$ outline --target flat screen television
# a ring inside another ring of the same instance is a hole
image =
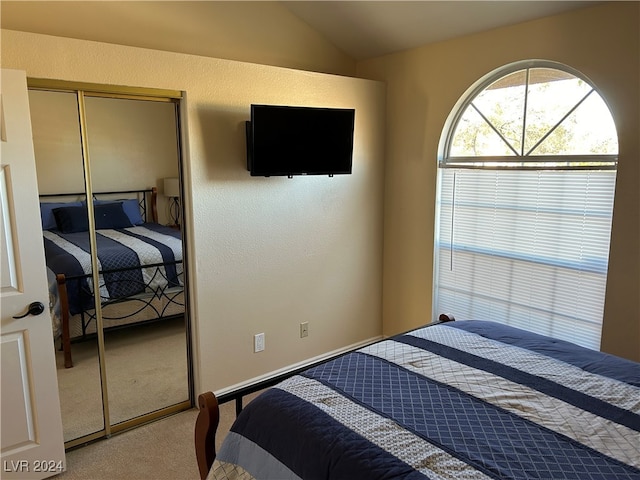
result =
[[[247,124],[247,168],[252,176],[332,175],[340,174],[350,174],[352,170],[353,140],[355,116],[355,109],[327,108],[252,104],[251,109],[251,119]]]

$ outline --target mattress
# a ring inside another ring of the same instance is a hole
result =
[[[421,328],[354,351],[289,378],[251,401],[238,417],[224,441],[209,474],[208,479],[258,478],[263,479],[526,479],[640,479],[640,364],[490,321],[456,321]]]
[[[100,295],[103,302],[111,300],[120,299],[148,292],[156,292],[161,289],[181,286],[182,270],[182,245],[179,231],[157,224],[147,223],[143,225],[120,229],[108,229],[98,230],[96,234],[98,264],[100,271]],[[61,273],[65,274],[69,301],[69,314],[74,315],[93,307],[93,289],[90,274],[92,270],[91,261],[91,246],[88,232],[63,233],[57,230],[45,230],[43,234],[46,261],[50,279]]]

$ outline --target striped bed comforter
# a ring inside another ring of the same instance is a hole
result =
[[[640,364],[496,323],[483,321],[459,321],[430,326],[370,345],[294,376],[261,394],[243,410],[227,435],[209,474],[209,479],[257,478],[262,479],[532,479],[640,479]]]
[[[159,224],[147,223],[129,228],[97,230],[96,234],[99,270],[100,270],[100,294],[103,302],[128,297],[150,291],[182,285],[182,245],[179,231]],[[88,231],[64,234],[56,230],[43,231],[45,255],[50,279],[55,278],[55,274],[64,273],[67,278],[67,286],[70,314],[74,315],[89,308],[93,308],[90,247]],[[150,265],[158,266],[144,268]]]

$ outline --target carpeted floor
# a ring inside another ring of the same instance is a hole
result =
[[[112,420],[119,421],[188,399],[184,325],[178,321],[124,329],[107,333],[105,340],[107,355],[107,371]],[[67,470],[54,478],[66,480],[197,480],[199,476],[194,449],[194,430],[198,409],[191,409],[74,449],[66,452]],[[74,369],[63,369],[62,354],[58,352],[58,375],[65,441],[102,428],[100,384],[96,342],[80,342],[73,345]],[[235,401],[220,405],[220,423],[216,439],[218,450],[235,417]],[[255,394],[245,398],[245,404],[254,398]]]
[[[195,455],[193,435],[197,413],[197,409],[191,409],[103,440],[67,452],[67,471],[53,478],[63,480],[199,480],[199,475]],[[220,423],[216,439],[217,450],[235,418],[235,402],[220,404]],[[256,395],[245,397],[245,405]]]
[[[197,480],[199,476],[195,456],[193,440],[193,430],[197,414],[197,410],[188,410],[155,422],[67,452],[67,471],[55,477],[56,479],[75,480]]]

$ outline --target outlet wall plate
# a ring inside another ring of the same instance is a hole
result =
[[[265,335],[264,333],[261,333],[254,335],[254,351],[255,353],[263,351],[265,348]]]

